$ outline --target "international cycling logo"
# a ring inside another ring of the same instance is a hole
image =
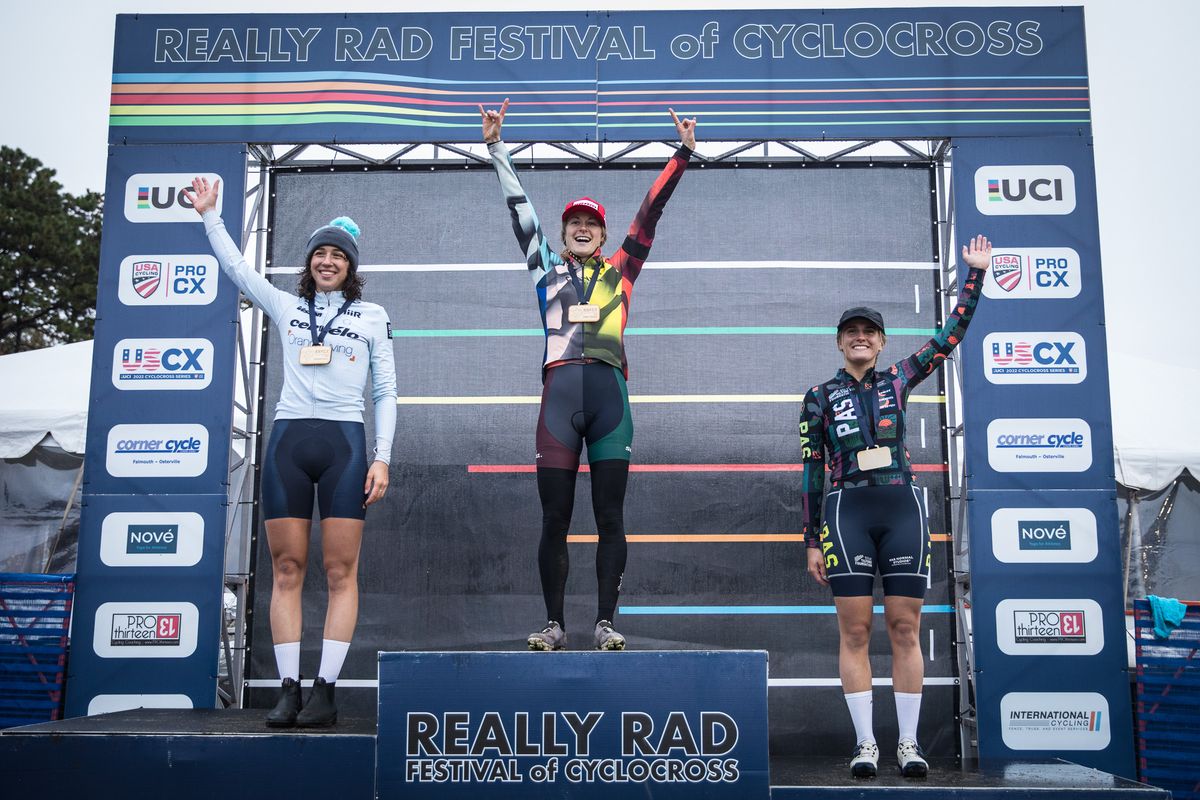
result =
[[[106,469],[113,477],[195,477],[204,473],[208,459],[208,430],[201,424],[122,424],[112,427],[107,435]]]
[[[124,197],[124,213],[127,220],[133,223],[187,222],[200,223],[201,219],[183,193],[189,189],[194,175],[190,173],[140,173],[131,176],[126,182]],[[221,177],[214,173],[200,173],[212,183]],[[217,212],[221,212],[223,197],[218,199]]]
[[[996,639],[1001,652],[1012,656],[1035,655],[1088,656],[1097,654],[1103,649],[1104,639],[1101,608],[1096,601],[1084,598],[1070,599],[1010,599],[1001,601],[996,607]]]
[[[990,270],[985,277],[983,291],[985,296],[997,299],[1067,299],[1077,297],[1081,289],[1081,267],[1079,254],[1071,248],[1005,248],[994,251]]]
[[[1011,692],[1002,696],[1000,704],[1002,738],[1005,746],[1013,750],[1061,750],[1098,751],[1108,747],[1111,740],[1108,702],[1102,694],[1091,692]]]
[[[195,566],[202,557],[204,529],[203,518],[196,512],[113,512],[104,517],[101,528],[100,558],[109,567],[168,567]]]
[[[1053,564],[1089,563],[1098,556],[1097,522],[1095,514],[1087,508],[1019,507],[1003,507],[992,512],[990,537],[994,556],[1000,563],[1021,564]]]
[[[1092,461],[1092,434],[1087,422],[1078,418],[1040,418],[1024,419],[1002,418],[991,421],[987,429],[987,446],[989,466],[997,472],[1083,472],[1090,468]]]
[[[93,647],[97,655],[103,658],[185,658],[195,652],[197,640],[198,610],[192,603],[176,602],[111,602],[102,604],[96,609]]]
[[[218,265],[213,255],[190,255],[136,255],[127,257],[121,262],[118,289],[120,302],[128,306],[207,305],[216,298]]]
[[[1079,384],[1087,375],[1086,346],[1082,336],[1074,332],[997,332],[985,336],[983,344],[983,360],[985,376],[991,383],[1004,385],[1019,384]]]
[[[1076,205],[1075,183],[1072,170],[1064,165],[1016,165],[1010,166],[986,166],[978,168],[974,177],[975,198],[977,210],[984,215],[1061,215],[1073,213]]]
[[[211,384],[214,348],[208,339],[124,339],[119,341],[114,349],[112,369],[112,382],[119,390],[161,390],[165,389],[202,390]]]

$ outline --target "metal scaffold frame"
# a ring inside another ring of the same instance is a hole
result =
[[[265,409],[264,404],[264,358],[267,321],[261,312],[243,301],[238,334],[238,376],[226,546],[226,607],[219,698],[223,704],[241,707],[246,691],[245,670],[249,650],[257,532],[256,501]],[[865,140],[700,142],[693,158],[698,167],[776,166],[865,167],[883,165],[931,168],[935,171],[934,203],[936,222],[934,258],[941,266],[942,320],[957,293],[949,170],[950,139],[926,140]],[[270,259],[267,242],[275,173],[290,171],[349,171],[491,169],[486,147],[482,142],[348,146],[342,144],[248,145],[247,203],[241,245],[255,271],[265,275]],[[969,597],[965,557],[965,488],[962,477],[961,377],[952,358],[944,378],[947,392],[946,419],[951,494],[947,499],[947,520],[953,520],[954,556],[952,574],[959,628],[956,645],[960,676],[970,676],[969,629],[963,629],[964,597]],[[598,169],[658,163],[678,146],[672,141],[620,143],[535,142],[510,144],[510,152],[524,163],[558,169]],[[964,755],[974,752],[974,715],[968,681],[960,681],[960,728]]]

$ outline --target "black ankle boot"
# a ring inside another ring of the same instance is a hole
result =
[[[334,700],[335,683],[328,683],[323,679],[318,677],[314,682],[313,688],[303,709],[296,718],[296,727],[327,727],[335,725],[337,720],[337,711]]]
[[[292,727],[296,724],[297,717],[302,707],[301,690],[299,682],[291,678],[287,678],[282,681],[280,696],[275,706],[267,716],[265,722],[266,726],[279,728]]]

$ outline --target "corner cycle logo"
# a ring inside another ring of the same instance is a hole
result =
[[[190,189],[195,173],[137,173],[127,179],[124,196],[124,213],[127,220],[133,223],[201,223],[201,219],[185,196],[184,191]],[[221,179],[220,175],[213,173],[198,173],[202,177],[206,178],[212,183]],[[219,215],[222,210],[223,198],[219,198],[216,210]]]
[[[157,255],[131,255],[121,261],[118,288],[118,296],[122,304],[131,306],[207,305],[215,299],[217,291],[217,277],[219,266],[214,256],[201,254]]]
[[[993,553],[996,559],[1003,563],[1091,563],[1098,555],[1097,521],[1094,512],[1085,508],[1054,508],[1013,507],[996,509],[991,518],[991,537]]]
[[[1003,385],[1022,384],[1079,384],[1087,377],[1086,346],[1082,336],[1074,332],[997,332],[986,335],[983,344],[984,375],[990,383]]]
[[[103,563],[111,567],[184,567],[196,565],[203,555],[204,521],[200,514],[193,512],[115,512],[107,515],[102,522],[100,556]]]
[[[1082,283],[1081,258],[1073,248],[998,248],[993,252],[990,269],[985,277],[983,291],[985,297],[999,299],[1070,299],[1079,295]]]
[[[196,651],[199,609],[193,604],[185,602],[146,602],[110,602],[101,604],[96,610],[93,644],[94,651],[100,658],[187,658]]]
[[[1075,182],[1072,170],[1064,165],[999,165],[979,167],[974,176],[976,208],[982,215],[1063,215],[1072,213],[1076,206]]]
[[[205,472],[208,462],[208,430],[201,424],[119,424],[110,429],[107,439],[106,468],[109,474],[115,477],[197,477]]]
[[[997,472],[1083,472],[1092,466],[1092,433],[1087,422],[1078,418],[1001,418],[990,422],[987,429],[987,449],[989,465]]]
[[[112,366],[112,383],[119,390],[202,390],[211,384],[213,359],[213,345],[208,339],[122,339],[115,345]]]
[[[1091,692],[1012,692],[1002,696],[1000,704],[1002,738],[1005,745],[1012,750],[1064,750],[1097,751],[1108,747],[1111,740],[1108,702],[1102,694]]]
[[[1064,599],[1054,598],[1010,599],[1001,601],[996,607],[996,637],[998,646],[1003,653],[1014,656],[1054,655],[1061,656],[1089,656],[1098,654],[1104,647],[1102,614],[1099,604],[1094,600],[1083,598]]]

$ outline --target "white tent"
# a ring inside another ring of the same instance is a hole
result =
[[[84,453],[93,344],[87,341],[38,350],[0,356],[0,385],[6,388],[0,396],[0,458],[11,459],[25,457],[49,435],[59,448],[73,454]]]

